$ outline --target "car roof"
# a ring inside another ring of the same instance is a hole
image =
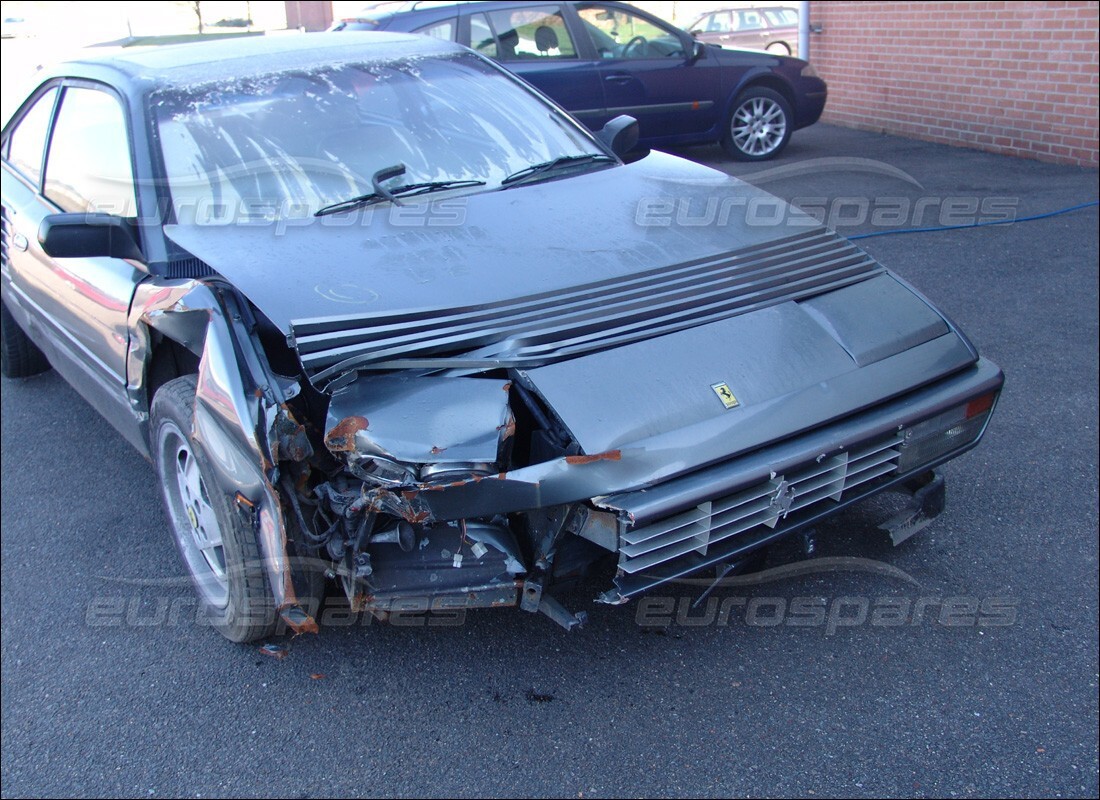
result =
[[[432,16],[431,12],[453,15],[468,8],[471,12],[491,10],[485,6],[499,6],[509,8],[538,7],[568,5],[575,5],[592,0],[556,0],[548,4],[548,0],[511,0],[486,3],[478,0],[391,0],[387,2],[378,2],[360,8],[357,12],[338,17],[345,20],[362,19],[384,20],[392,17],[413,15],[424,16]],[[628,9],[642,13],[649,13],[632,5],[628,0],[597,0],[602,5],[612,5],[624,10]]]
[[[723,13],[729,11],[766,11],[783,10],[798,11],[797,7],[780,3],[775,4],[744,6],[728,6],[711,8],[704,12],[700,12],[697,16],[701,17],[716,13]]]
[[[325,33],[290,34],[238,37],[166,46],[134,48],[101,56],[82,54],[79,58],[57,64],[46,72],[51,76],[74,76],[105,80],[121,87],[128,85],[176,86],[208,83],[291,69],[321,68],[338,64],[446,55],[465,51],[461,46],[434,38],[404,33],[353,32],[336,35]]]

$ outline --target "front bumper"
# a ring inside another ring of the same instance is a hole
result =
[[[901,467],[906,431],[919,423],[986,394],[999,392],[1004,378],[998,366],[982,359],[973,368],[914,394],[856,416],[740,458],[648,489],[600,499],[597,505],[618,515],[619,568],[614,587],[599,598],[602,602],[619,603],[659,585],[712,566],[729,563],[771,543],[809,527],[855,503],[888,489],[908,489],[915,499],[909,513],[887,523],[896,543],[920,529],[942,510],[942,494],[932,488],[922,492],[931,469],[977,445],[993,412],[991,407],[976,437],[923,463]]]

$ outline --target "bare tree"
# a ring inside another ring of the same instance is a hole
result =
[[[201,0],[189,0],[191,1],[179,2],[179,4],[188,8],[196,15],[199,35],[204,33],[204,25],[202,13],[202,4]]]

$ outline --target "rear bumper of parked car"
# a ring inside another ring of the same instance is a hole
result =
[[[900,489],[913,495],[912,507],[887,525],[896,544],[921,528],[943,509],[942,482],[931,472],[935,467],[973,448],[981,439],[1003,384],[1003,372],[984,358],[970,368],[930,386],[847,419],[710,468],[643,490],[597,499],[597,506],[616,515],[614,537],[620,565],[614,587],[600,596],[602,602],[619,603],[659,585],[716,566],[730,564],[771,543],[808,528],[851,505],[883,491]],[[589,530],[602,533],[605,548],[612,540],[606,519]]]

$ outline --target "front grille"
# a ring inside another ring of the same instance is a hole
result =
[[[317,382],[355,367],[415,368],[417,360],[438,362],[465,354],[511,367],[531,367],[659,336],[782,303],[818,295],[871,277],[883,271],[870,257],[834,232],[816,230],[709,258],[649,270],[581,286],[480,305],[292,322],[293,340],[306,371]]]
[[[888,437],[810,463],[730,495],[708,501],[679,514],[639,528],[628,528],[620,534],[620,569],[627,573],[636,573],[692,552],[705,556],[710,545],[763,526],[773,528],[789,514],[816,504],[839,502],[851,489],[897,470],[902,436],[893,434]]]

